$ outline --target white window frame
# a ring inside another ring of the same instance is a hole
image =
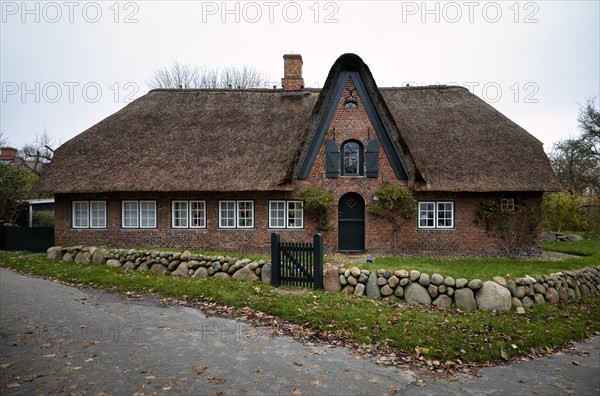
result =
[[[76,201],[72,201],[72,227],[75,229],[103,229],[107,228],[107,205],[106,201],[97,200],[91,201],[80,200]],[[102,204],[101,211],[93,206]],[[78,205],[85,205],[85,209],[81,209],[77,208]],[[94,213],[101,213],[101,216],[94,218]],[[77,219],[81,220],[85,220],[85,224],[78,223]],[[79,218],[76,214],[81,211],[81,215]]]
[[[90,228],[95,229],[102,229],[107,228],[107,205],[106,201],[99,201],[90,201],[89,210],[89,222]],[[94,216],[95,213],[101,214],[96,219]],[[100,207],[94,208],[95,205],[100,205]]]
[[[171,208],[172,228],[177,229],[202,229],[206,228],[206,201],[200,200],[173,200],[172,203]],[[185,217],[179,220],[185,220],[185,225],[177,225],[175,221],[179,219],[176,214],[178,212],[180,214],[185,213]],[[176,205],[185,203],[185,210],[181,209],[176,210]],[[198,211],[202,214],[198,217],[194,217],[194,213]],[[196,222],[201,223],[200,225],[195,225]]]
[[[454,201],[420,201],[418,204],[417,227],[420,229],[454,229],[455,219]],[[440,216],[441,213],[449,213],[450,225],[440,225],[440,221],[448,219],[446,216]],[[425,220],[427,222],[433,220],[433,225],[421,225],[421,220]],[[433,209],[426,207],[433,205]],[[447,205],[449,205],[449,209],[447,209]],[[433,217],[429,216],[433,213]]]
[[[255,202],[252,200],[223,200],[219,202],[219,228],[224,229],[254,229],[255,225]],[[249,204],[249,207],[243,210],[250,212],[250,217],[241,217],[243,204]],[[233,217],[229,216],[229,213],[222,213],[225,211],[229,212],[232,210],[229,206],[233,203]],[[224,224],[224,221],[230,221],[233,220],[233,225]],[[242,225],[242,221],[247,221],[250,223]],[[225,204],[229,207],[224,207]],[[227,214],[227,217],[222,215]]]
[[[304,210],[303,201],[299,200],[271,200],[269,203],[269,229],[304,229]],[[273,211],[275,210],[279,212],[283,210],[283,217],[273,217]],[[300,217],[294,218],[290,216],[291,211],[300,213]],[[283,221],[282,227],[274,223],[274,220],[279,221]],[[297,220],[298,225],[290,225],[290,220]],[[274,204],[278,205],[283,204],[283,209],[273,207]],[[296,208],[298,204],[300,207]]]
[[[240,200],[236,202],[236,218],[237,216],[236,222],[237,228],[241,228],[245,229],[254,228],[254,201],[250,200]],[[244,218],[242,215],[242,205],[245,205],[248,204],[250,205],[244,208],[244,212],[250,212],[250,217],[245,216]],[[250,222],[249,223],[242,225],[242,221]]]
[[[177,228],[182,229],[189,228],[189,202],[185,200],[172,200],[171,210],[172,228]],[[182,205],[185,204],[185,209],[181,208],[176,208],[177,205]],[[184,224],[177,225],[178,221],[184,222]],[[184,217],[180,218],[179,215],[184,214]]]
[[[139,228],[148,229],[152,229],[157,227],[157,206],[156,201],[152,200],[139,200]],[[150,209],[153,216],[144,216],[144,212],[149,209],[143,207],[146,204],[151,204],[154,206]]]
[[[219,202],[219,228],[227,229],[231,229],[236,228],[237,221],[236,217],[237,210],[236,201],[232,200],[223,200]],[[229,216],[229,213],[226,212],[227,216],[223,216],[223,211],[225,210],[227,212],[233,211],[233,216]],[[224,224],[223,222],[224,220],[228,222],[232,219],[232,225]],[[234,204],[232,208],[228,208],[230,204]],[[227,207],[222,207],[227,204]]]
[[[207,214],[206,205],[206,201],[200,200],[191,200],[193,201],[189,201],[189,227],[192,228],[196,228],[201,229],[206,228],[207,221],[206,220],[206,212]],[[195,209],[193,208],[194,204],[201,204],[202,206],[201,212],[203,217],[199,217],[196,219],[200,219],[202,223],[201,225],[194,225],[194,220],[193,222],[194,217],[192,215],[194,210],[198,210],[200,209]]]
[[[287,204],[285,200],[273,200],[269,202],[269,228],[274,229],[285,229],[287,224],[287,218],[286,214],[287,210]],[[275,210],[277,216],[273,216]],[[277,205],[277,208],[272,206]],[[281,225],[278,224],[280,221]]]
[[[122,207],[122,228],[131,229],[153,229],[157,228],[157,201],[153,200],[123,200],[121,205]],[[135,224],[126,224],[126,205],[135,203],[135,210],[129,208],[127,212],[135,213]],[[149,209],[143,207],[148,204],[152,204],[153,206],[150,210],[151,216],[145,217],[143,213]]]
[[[500,203],[500,205],[501,209],[508,210],[514,210],[515,208],[515,199],[513,198],[501,198]]]
[[[90,224],[89,219],[89,212],[90,214],[89,205],[89,201],[72,201],[72,227],[75,229],[88,229]],[[85,205],[85,209],[78,207],[81,205]],[[81,213],[81,216],[77,216],[77,213]],[[82,221],[85,221],[85,224],[81,224]]]

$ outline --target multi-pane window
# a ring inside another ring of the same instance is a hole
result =
[[[90,201],[90,228],[106,228],[107,224],[106,201]]]
[[[448,229],[454,227],[454,211],[453,202],[419,202],[418,207],[418,228],[429,228]]]
[[[238,228],[254,228],[254,201],[237,201],[237,214],[238,218],[237,224]]]
[[[107,220],[106,205],[106,201],[73,201],[72,210],[72,222],[73,228],[106,228]]]
[[[501,198],[501,209],[512,210],[516,209],[515,208],[515,199],[513,198]]]
[[[269,228],[303,228],[303,201],[269,201]]]
[[[351,141],[347,141],[342,146],[342,175],[349,176],[358,176],[363,174],[362,169],[362,156],[363,152],[362,147],[359,142]]]
[[[122,202],[122,228],[156,228],[156,201],[137,201],[130,200]]]
[[[219,228],[254,228],[254,201],[239,200],[241,201],[219,201]]]
[[[236,205],[235,201],[219,201],[219,228],[235,228],[236,222],[236,211],[235,209]]]
[[[205,201],[172,201],[172,228],[206,228],[206,212]]]

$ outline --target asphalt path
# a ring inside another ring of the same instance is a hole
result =
[[[479,377],[433,379],[416,370],[379,366],[373,361],[359,357],[349,349],[321,344],[305,344],[286,336],[275,336],[266,328],[257,328],[239,321],[208,316],[200,310],[180,305],[165,304],[151,296],[132,298],[68,286],[49,280],[27,277],[0,267],[0,395],[64,394],[87,395],[350,395],[558,395],[563,394],[600,395],[600,337],[595,337],[564,352],[535,360],[482,369]]]

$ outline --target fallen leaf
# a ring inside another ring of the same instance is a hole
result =
[[[577,361],[572,361],[572,364],[578,366],[580,366],[580,363]]]
[[[7,384],[7,388],[11,389],[14,388],[22,386],[18,383],[9,383],[11,384]]]
[[[421,387],[425,387],[426,385],[425,381],[421,379],[417,380],[417,386]]]
[[[45,355],[42,357],[47,358],[53,358],[57,355],[55,354],[47,354],[49,355]]]
[[[505,348],[501,348],[501,356],[503,359],[508,361],[509,360],[509,356],[504,349]]]
[[[192,370],[196,372],[196,373],[200,375],[201,374],[205,372],[209,369],[207,366],[201,367],[196,366],[192,366]]]
[[[11,363],[4,363],[0,364],[0,368],[5,368],[9,367],[15,363],[13,362],[9,362]]]
[[[226,380],[225,378],[215,377],[210,376],[209,378],[208,376],[208,381],[214,384],[223,384],[227,381]]]

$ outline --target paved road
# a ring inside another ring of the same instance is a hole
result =
[[[370,361],[358,358],[345,348],[303,344],[284,336],[271,337],[268,330],[231,320],[208,317],[198,310],[183,306],[167,306],[152,298],[132,299],[100,292],[80,289],[41,279],[25,277],[0,268],[0,393],[8,395],[54,394],[119,395],[183,394],[232,395],[273,394],[289,395],[386,394],[444,395],[485,394],[506,395],[559,394],[600,395],[600,337],[578,345],[573,352],[518,364],[483,369],[481,377],[450,382],[446,380],[432,381],[425,378],[425,386],[418,386],[420,377],[415,371],[379,366]]]

